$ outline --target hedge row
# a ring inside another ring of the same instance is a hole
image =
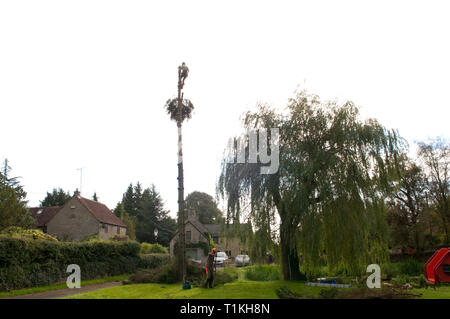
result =
[[[80,266],[82,280],[88,280],[102,277],[133,273],[139,268],[155,268],[167,262],[168,256],[159,255],[142,257],[139,255],[140,247],[139,243],[133,242],[55,242],[49,241],[0,237],[0,291],[48,285],[65,281],[68,275],[66,271],[68,264],[76,264]]]

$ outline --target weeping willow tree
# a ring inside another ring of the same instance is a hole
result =
[[[217,187],[219,194],[227,203],[227,219],[238,220],[247,208],[248,213],[256,222],[264,220],[268,207],[274,208],[278,214],[283,275],[286,280],[302,279],[303,275],[299,267],[301,255],[304,272],[310,272],[319,265],[321,257],[325,254],[330,268],[343,267],[350,273],[360,273],[368,263],[374,260],[383,261],[387,255],[387,231],[384,215],[384,198],[391,190],[391,183],[397,173],[396,164],[398,155],[406,145],[395,131],[387,130],[374,119],[363,121],[359,118],[358,109],[353,103],[321,102],[318,97],[303,91],[288,101],[287,112],[281,114],[265,105],[259,105],[257,111],[246,113],[243,122],[244,130],[279,128],[279,170],[273,174],[260,174],[260,168],[265,164],[249,162],[247,155],[244,163],[230,163],[228,154],[222,162],[222,168]],[[236,139],[228,149],[230,155],[239,147]],[[248,142],[244,148],[249,155]]]

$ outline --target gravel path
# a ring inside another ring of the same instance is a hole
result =
[[[77,288],[69,289],[70,288],[48,291],[30,294],[11,297],[6,299],[54,299],[76,294],[82,293],[99,289],[117,286],[121,285],[121,281],[117,281],[113,282],[109,282],[105,283],[93,284],[85,286],[81,286],[78,290]]]

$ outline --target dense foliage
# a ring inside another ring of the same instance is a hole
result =
[[[0,232],[0,235],[3,235],[12,238],[36,239],[44,240],[57,241],[58,241],[58,239],[46,233],[43,233],[41,230],[37,229],[24,229],[20,227],[16,226],[10,226]]]
[[[255,281],[269,281],[282,280],[282,274],[281,269],[279,265],[254,265],[256,266],[247,267],[246,270],[245,275],[247,279]]]
[[[136,185],[130,184],[126,192],[124,193],[123,198],[114,211],[118,215],[128,216],[134,222],[136,239],[140,242],[157,243],[167,247],[176,230],[176,221],[169,216],[169,212],[165,209],[163,200],[153,184],[150,188],[143,189],[139,181]],[[157,228],[157,234],[154,233]]]
[[[29,213],[28,209],[26,207],[27,202],[26,199],[26,194],[19,182],[17,177],[10,177],[10,168],[6,159],[5,163],[0,173],[0,230],[4,229],[10,226],[17,226],[27,228],[35,227],[35,222]]]
[[[192,209],[196,212],[198,216],[201,223],[206,224],[215,224],[219,223],[222,217],[223,213],[218,209],[217,204],[213,197],[206,193],[196,191],[191,193],[186,197],[185,201],[185,205],[187,210]]]
[[[59,188],[58,189],[54,188],[51,193],[47,192],[46,197],[40,202],[40,206],[42,207],[61,206],[65,205],[71,198],[71,196],[69,192],[65,192],[63,189]]]
[[[388,211],[387,220],[390,227],[390,246],[404,252],[411,251],[416,255],[428,250],[432,250],[441,245],[449,246],[450,212],[450,176],[449,172],[450,156],[450,148],[448,143],[438,138],[427,142],[419,142],[418,159],[409,158],[403,153],[399,160],[398,180],[395,184],[388,205]]]
[[[143,254],[168,254],[168,249],[165,247],[159,244],[151,244],[143,242],[141,245],[140,253]]]
[[[132,217],[126,211],[123,204],[122,203],[118,203],[116,207],[113,211],[113,212],[116,216],[120,218],[120,219],[127,227],[127,236],[132,240],[136,240],[135,222],[134,221]]]
[[[168,99],[165,105],[165,108],[167,112],[170,116],[171,120],[177,121],[178,119],[178,99],[174,98],[174,99]],[[182,112],[181,116],[182,122],[191,118],[194,107],[191,101],[187,99],[183,99],[182,102]]]
[[[427,178],[427,187],[431,203],[433,210],[439,218],[443,233],[442,241],[446,246],[450,245],[450,144],[448,141],[438,138],[425,142],[419,143],[419,158],[423,161]]]
[[[154,269],[142,269],[128,279],[130,283],[164,283],[169,284],[178,282],[177,265],[173,262],[171,263],[165,264],[158,268]],[[206,280],[205,270],[199,265],[188,263],[186,270],[186,279],[194,286],[203,287]],[[238,271],[234,268],[230,268],[215,272],[214,281],[214,285],[219,285],[232,282],[238,279]]]

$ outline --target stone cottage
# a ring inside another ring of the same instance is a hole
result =
[[[74,196],[63,206],[53,207],[40,207],[30,208],[30,212],[37,222],[37,227],[44,232],[49,234],[62,240],[73,240],[77,241],[82,240],[88,237],[98,235],[100,239],[106,240],[118,234],[125,235],[127,230],[126,225],[103,204],[92,200],[81,197],[80,192],[75,192]]]
[[[189,259],[204,261],[207,255],[206,247],[209,247],[210,236],[217,246],[217,250],[226,252],[229,258],[233,258],[240,254],[248,254],[248,240],[242,241],[238,236],[233,235],[232,228],[233,225],[207,224],[202,224],[194,210],[189,210],[185,225],[186,256]],[[169,247],[171,256],[175,256],[175,245],[178,239],[178,231],[171,240]],[[246,231],[252,231],[248,224],[241,224],[240,227]]]

